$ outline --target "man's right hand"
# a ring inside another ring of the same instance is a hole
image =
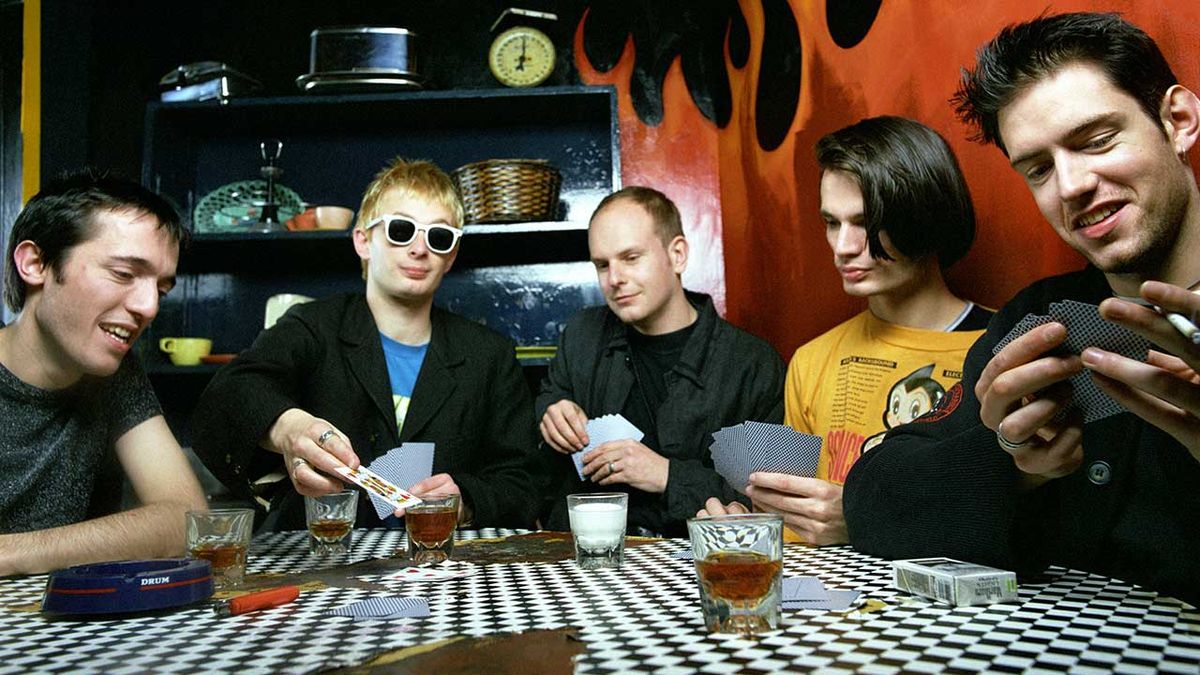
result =
[[[360,462],[345,436],[330,423],[297,408],[291,408],[281,414],[269,430],[263,444],[266,448],[283,456],[286,470],[299,494],[307,496],[319,496],[345,489],[345,484],[337,478],[336,469],[343,466],[357,468]]]
[[[984,425],[1021,447],[1004,449],[1012,456],[1018,469],[1027,475],[1027,487],[1034,487],[1052,479],[1068,475],[1076,470],[1083,460],[1082,426],[1077,417],[1063,426],[1052,421],[1066,403],[1068,394],[1062,384],[1083,370],[1079,356],[1045,355],[1065,341],[1067,334],[1065,326],[1057,322],[1035,328],[1012,342],[994,356],[983,371],[974,391],[981,405],[980,416]]]
[[[546,443],[560,453],[571,454],[582,449],[588,444],[587,427],[588,416],[575,402],[563,399],[548,407],[540,423],[541,435]]]

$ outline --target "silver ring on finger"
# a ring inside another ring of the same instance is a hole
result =
[[[310,465],[308,461],[302,458],[298,457],[294,457],[292,460],[291,465],[294,473],[300,466]]]
[[[609,475],[612,475],[616,473],[614,466],[614,463],[611,461],[607,464]]]
[[[1031,439],[1028,438],[1020,442],[1013,441],[1004,435],[1001,422],[998,426],[996,432],[996,436],[998,444],[1007,451],[1019,451],[1027,448],[1032,445]]]
[[[336,435],[336,431],[332,428],[329,428],[319,436],[316,440],[317,445],[323,448],[326,441],[332,436]]]

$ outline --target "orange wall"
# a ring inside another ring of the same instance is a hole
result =
[[[734,105],[732,122],[722,130],[701,116],[688,97],[677,62],[664,85],[665,120],[651,128],[639,122],[627,95],[633,48],[630,42],[620,66],[603,75],[590,67],[577,43],[578,66],[585,82],[616,84],[620,91],[623,183],[653,185],[677,200],[694,253],[685,285],[714,294],[731,321],[768,339],[786,356],[804,342],[862,309],[862,304],[843,295],[818,215],[818,176],[811,147],[823,134],[867,116],[893,113],[920,120],[943,133],[959,156],[976,204],[979,227],[973,251],[949,271],[950,284],[960,294],[996,308],[1033,279],[1082,266],[1083,260],[1061,242],[1043,221],[1025,187],[997,149],[967,141],[968,129],[956,120],[947,101],[956,89],[959,67],[972,63],[974,51],[1006,24],[1035,17],[1043,11],[1119,11],[1155,38],[1184,84],[1200,92],[1200,4],[1192,0],[1129,0],[1118,2],[1047,2],[1043,0],[997,0],[967,3],[956,0],[885,1],[866,39],[848,50],[834,45],[825,24],[825,0],[789,0],[799,25],[803,63],[801,98],[788,141],[769,153],[758,148],[753,124],[763,17],[759,0],[740,0],[751,33],[752,57],[744,69],[729,68]]]

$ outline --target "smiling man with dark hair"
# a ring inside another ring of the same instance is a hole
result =
[[[166,424],[157,401],[136,357],[127,353],[157,313],[161,297],[173,287],[183,230],[173,209],[158,196],[130,181],[81,173],[50,184],[31,199],[14,223],[6,256],[5,299],[17,318],[0,332],[0,575],[41,572],[74,564],[120,559],[162,557],[183,552],[185,510],[205,508],[205,499],[183,453]],[[122,468],[142,505],[121,513],[110,513],[120,500],[120,490],[95,479],[115,462]]]
[[[1169,323],[1167,311],[1195,320],[1199,313],[1200,239],[1200,194],[1188,155],[1200,134],[1200,100],[1178,82],[1151,37],[1116,15],[1080,13],[1044,17],[1006,28],[980,51],[975,68],[965,74],[957,99],[962,118],[978,127],[979,137],[1000,147],[1026,182],[1042,214],[1058,235],[1090,261],[1088,269],[1036,282],[1002,309],[967,357],[962,404],[933,423],[906,426],[857,464],[847,480],[844,502],[851,542],[865,551],[889,557],[951,556],[1031,572],[1053,563],[1125,579],[1200,603],[1200,386],[1200,348]],[[1027,314],[1046,314],[1049,304],[1068,299],[1100,305],[1100,317],[1139,333],[1153,344],[1145,363],[1089,345],[1077,356],[1057,350],[1068,338],[1068,328],[1057,321],[1035,327],[993,354],[994,347]],[[1061,416],[1071,397],[1065,381],[1083,371],[1127,412],[1085,423],[1077,413]]]

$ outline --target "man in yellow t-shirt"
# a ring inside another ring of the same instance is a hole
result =
[[[753,473],[746,491],[758,509],[783,514],[789,538],[821,545],[848,541],[841,505],[842,481],[857,458],[881,441],[886,431],[954,400],[966,351],[985,328],[991,312],[955,296],[947,286],[942,272],[968,252],[974,236],[974,214],[969,192],[950,147],[936,132],[914,121],[895,117],[869,118],[823,137],[816,146],[817,159],[823,170],[820,191],[825,234],[846,294],[867,299],[867,310],[797,349],[789,366],[785,390],[785,423],[799,431],[824,438],[816,479],[775,473]],[[711,499],[705,508],[708,513],[740,510],[740,505],[725,506]]]

